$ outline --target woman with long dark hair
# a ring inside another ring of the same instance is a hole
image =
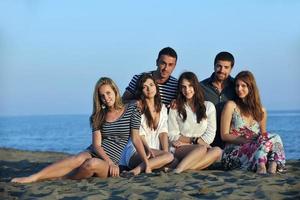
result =
[[[197,76],[191,72],[185,72],[180,75],[178,83],[178,92],[174,107],[170,109],[168,121],[169,135],[172,145],[172,150],[175,156],[179,161],[179,163],[174,171],[176,173],[181,173],[181,172],[189,169],[200,170],[206,168],[213,163],[221,158],[222,150],[218,147],[212,147],[209,145],[213,142],[216,132],[216,111],[214,105],[210,102],[204,100],[203,90],[200,85]]]
[[[241,71],[235,78],[235,89],[237,97],[234,101],[228,101],[223,110],[221,118],[221,137],[226,143],[223,154],[222,163],[225,169],[229,169],[240,168],[252,171],[256,171],[257,173],[264,174],[268,172],[273,174],[284,169],[285,161],[285,156],[282,142],[280,136],[276,134],[267,133],[266,129],[267,113],[261,103],[258,88],[253,74],[249,71]]]
[[[125,164],[130,168],[132,173],[136,175],[144,171],[149,174],[152,170],[161,168],[173,161],[174,157],[172,153],[169,152],[168,135],[168,126],[167,122],[168,118],[167,109],[163,103],[161,102],[158,85],[152,75],[146,73],[141,75],[137,82],[136,93],[136,97],[138,106],[142,114],[141,117],[140,135],[146,151],[148,158],[149,164],[147,168],[131,143],[128,144],[126,149]]]

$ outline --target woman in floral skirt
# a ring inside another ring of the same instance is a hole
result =
[[[266,132],[266,125],[267,115],[266,110],[262,107],[258,90],[255,79],[252,73],[248,71],[242,71],[235,77],[235,90],[238,97],[233,101],[228,101],[223,110],[221,118],[221,137],[226,143],[222,158],[223,167],[227,170],[238,168],[254,171],[260,174],[270,173],[273,174],[284,169],[285,163],[285,155],[281,138],[278,134],[274,134]]]

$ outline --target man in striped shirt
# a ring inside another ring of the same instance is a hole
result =
[[[158,84],[159,88],[159,90],[162,102],[163,103],[168,107],[173,99],[175,99],[177,91],[177,85],[178,81],[175,77],[171,76],[172,73],[175,68],[177,61],[177,54],[175,50],[170,47],[164,47],[159,53],[156,62],[157,69],[155,71],[145,72],[152,75]],[[135,93],[137,82],[137,81],[141,75],[142,74],[137,74],[139,75],[134,75],[126,89],[122,97],[124,102],[135,99]]]

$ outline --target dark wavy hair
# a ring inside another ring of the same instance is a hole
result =
[[[253,75],[250,71],[240,71],[235,78],[235,86],[238,80],[240,80],[246,83],[249,92],[247,96],[246,96],[244,100],[240,98],[236,94],[236,103],[239,107],[242,113],[248,115],[246,114],[250,114],[255,120],[259,122],[262,120],[263,116],[262,104],[261,103],[259,92],[255,79]]]
[[[149,79],[150,79],[154,82],[156,89],[156,93],[154,97],[154,104],[155,108],[154,108],[156,112],[160,112],[162,107],[161,103],[161,99],[158,85],[151,74],[145,73],[144,72],[139,78],[137,82],[135,95],[136,99],[141,101],[142,103],[142,109],[141,111],[143,115],[144,113],[147,120],[147,124],[152,130],[155,127],[154,120],[151,115],[150,110],[150,109],[146,103],[146,99],[144,94],[143,91],[143,86],[145,82]]]
[[[192,72],[185,72],[180,75],[178,82],[178,91],[176,100],[177,110],[180,117],[185,121],[187,117],[187,115],[184,104],[186,103],[186,98],[182,93],[182,82],[184,79],[188,80],[193,87],[194,88],[193,105],[195,114],[196,112],[197,119],[197,123],[200,123],[201,120],[207,118],[206,113],[206,108],[204,104],[204,92],[202,88],[199,83],[197,76]]]

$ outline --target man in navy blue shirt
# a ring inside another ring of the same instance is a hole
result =
[[[216,55],[214,62],[214,73],[208,78],[204,80],[200,83],[204,90],[205,100],[212,102],[215,105],[217,113],[217,127],[216,136],[211,146],[218,146],[223,149],[226,143],[222,141],[220,134],[220,121],[222,110],[225,104],[229,100],[233,100],[235,96],[234,85],[234,79],[230,75],[231,72],[234,65],[234,58],[232,54],[228,52],[221,52]]]

